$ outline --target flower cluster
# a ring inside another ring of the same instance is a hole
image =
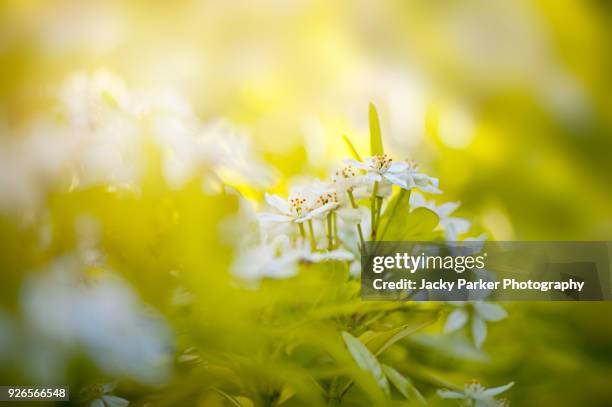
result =
[[[404,162],[394,162],[386,155],[376,155],[361,161],[354,159],[347,160],[326,180],[315,180],[307,184],[291,188],[287,198],[266,193],[264,198],[270,210],[258,215],[262,233],[259,247],[252,248],[239,257],[238,263],[246,265],[244,269],[238,265],[235,269],[240,276],[255,280],[266,277],[278,278],[294,275],[299,261],[357,260],[367,238],[375,238],[381,213],[386,203],[383,199],[390,197],[393,185],[405,190],[420,190],[424,192],[439,193],[438,180],[416,171],[414,166]],[[253,261],[245,262],[244,258],[252,256],[259,250],[260,267],[253,267]],[[367,215],[368,208],[361,204],[368,199],[373,205],[369,208],[372,215],[369,221]],[[278,272],[278,264],[283,264],[287,271],[283,273]],[[282,250],[271,250],[271,246],[278,248],[281,240]],[[271,251],[277,254],[270,256]]]
[[[326,260],[351,260],[351,270],[356,272],[359,268],[358,259],[366,241],[381,238],[381,217],[385,212],[393,195],[393,189],[410,193],[410,209],[425,208],[433,212],[439,220],[438,229],[448,241],[456,241],[470,230],[470,222],[465,219],[451,216],[460,204],[455,202],[438,205],[432,200],[427,200],[423,194],[441,194],[438,179],[419,171],[415,162],[396,161],[387,154],[375,154],[362,160],[355,152],[355,158],[345,160],[332,173],[327,180],[316,180],[290,188],[287,198],[266,193],[265,199],[268,209],[258,214],[259,226],[259,236],[255,240],[258,244],[243,247],[234,268],[236,274],[247,280],[288,277],[294,275],[301,261]],[[285,271],[279,273],[280,264]]]
[[[273,279],[289,278],[299,273],[302,265],[327,261],[347,263],[354,275],[360,273],[359,256],[366,250],[365,242],[385,239],[398,240],[405,236],[402,226],[390,227],[391,223],[405,221],[405,216],[416,216],[417,210],[427,211],[437,219],[437,225],[432,228],[432,236],[449,241],[468,240],[482,243],[486,235],[469,237],[471,223],[467,220],[453,215],[459,206],[458,202],[437,203],[426,194],[441,194],[438,180],[420,171],[414,162],[399,161],[382,152],[382,142],[375,139],[371,156],[361,159],[350,141],[346,139],[355,158],[345,160],[326,180],[316,180],[290,188],[287,198],[265,193],[265,199],[268,209],[258,214],[259,227],[256,243],[242,247],[234,264],[233,272],[244,280],[256,282],[266,278]],[[506,312],[500,305],[484,302],[488,292],[478,292],[478,298],[468,298],[476,302],[455,302],[448,305],[456,307],[449,315],[443,330],[446,335],[455,336],[466,326],[471,327],[471,335],[476,347],[480,349],[486,337],[486,323],[498,321],[506,317]],[[475,382],[466,385],[463,392],[442,390],[437,393],[443,398],[459,399],[465,406],[507,406],[507,400],[494,400],[495,396],[511,387],[513,383],[489,390]],[[360,341],[344,332],[346,345],[361,367],[378,373],[376,357],[363,348]],[[401,374],[386,365],[381,368],[392,383],[402,382],[398,388],[407,391],[405,386],[411,389],[412,397],[421,394]],[[389,391],[384,376],[380,382],[382,391]],[[370,358],[372,364],[359,363],[362,357]],[[398,206],[405,213],[395,218]],[[389,237],[390,229],[395,230],[395,235]],[[372,138],[380,131],[374,128]],[[414,293],[415,298],[424,293]],[[487,275],[486,270],[478,270]]]
[[[92,73],[77,72],[68,77],[51,96],[54,106],[54,114],[44,113],[24,129],[6,129],[0,126],[0,133],[16,132],[8,137],[0,137],[0,211],[6,212],[36,207],[43,199],[45,193],[61,185],[64,179],[69,178],[71,190],[101,185],[113,190],[125,189],[137,192],[150,164],[147,153],[152,145],[160,151],[162,172],[166,183],[177,190],[199,173],[207,187],[215,187],[211,180],[232,185],[248,184],[260,188],[269,185],[275,177],[274,173],[258,156],[246,130],[224,120],[202,122],[194,113],[188,101],[171,89],[129,89],[121,79],[105,70],[99,70]]]

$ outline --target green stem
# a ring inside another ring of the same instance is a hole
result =
[[[379,185],[378,181],[375,181],[373,187],[371,199],[371,233],[370,237],[372,241],[376,240],[376,217],[377,209],[376,211],[377,201],[378,185]]]
[[[333,245],[332,226],[332,215],[330,212],[327,216],[327,228],[328,246],[328,250],[332,250],[333,249]]]
[[[313,253],[316,249],[316,243],[313,226],[312,221],[310,218],[307,222],[308,222],[308,226],[310,235],[310,239],[311,251],[313,251]]]
[[[357,224],[357,229],[360,241],[360,249],[361,251],[365,250],[365,243],[362,230],[360,223]],[[354,209],[358,209],[358,206],[354,198],[351,189],[347,190],[347,191],[351,204]]]
[[[376,219],[376,228],[375,228],[377,231],[380,224],[381,211],[383,199],[382,197],[377,197],[376,200],[377,200]]]
[[[333,212],[332,213],[333,233],[334,243],[333,247],[334,249],[337,248],[339,246],[339,242],[337,224],[337,215],[335,211]]]
[[[301,237],[305,239],[306,237],[305,229],[303,223],[298,223],[298,225]]]

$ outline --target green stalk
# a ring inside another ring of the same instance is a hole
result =
[[[332,250],[333,249],[333,245],[332,226],[332,216],[331,211],[327,216],[327,228],[328,246],[328,250]]]
[[[357,226],[358,233],[360,241],[360,249],[361,251],[365,250],[365,243],[362,230],[360,223],[359,223],[355,226]],[[354,198],[351,189],[347,190],[347,191],[351,204],[354,209],[358,209],[358,206]]]
[[[375,230],[379,230],[378,229],[380,223],[381,211],[383,199],[382,197],[376,197],[377,202],[376,217],[376,226]]]
[[[298,225],[301,237],[305,239],[306,237],[305,229],[303,223],[298,223]]]
[[[377,210],[376,210],[378,186],[378,181],[375,181],[373,187],[372,195],[371,200],[371,234],[370,236],[372,241],[376,240],[376,216]]]
[[[311,251],[313,251],[313,253],[316,249],[316,243],[313,226],[312,221],[310,218],[308,221],[308,226],[310,235],[310,239]]]
[[[332,213],[333,233],[334,243],[333,247],[334,249],[337,248],[339,246],[339,242],[337,224],[337,215],[335,211],[333,212]]]

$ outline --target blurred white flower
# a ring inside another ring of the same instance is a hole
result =
[[[465,303],[457,302],[452,303],[457,308],[449,314],[444,327],[444,333],[450,333],[456,331],[462,328],[471,320],[471,326],[472,338],[476,346],[480,348],[486,338],[487,332],[486,322],[496,322],[507,317],[507,313],[501,305],[489,302],[479,301],[470,302],[470,310],[465,308]]]
[[[99,185],[104,184],[137,187],[143,167],[141,156],[141,125],[135,106],[134,98],[121,79],[106,70],[99,70],[89,74],[85,72],[76,72],[67,78],[58,91],[58,98],[61,103],[61,111],[67,119],[64,137],[72,141],[76,150],[70,164],[79,186]]]
[[[14,134],[9,134],[7,129],[0,128],[0,210],[8,211],[15,210],[29,210],[36,206],[49,188],[55,185],[60,176],[68,171],[71,167],[78,150],[75,140],[67,137],[66,129],[50,119],[42,118],[32,123],[21,132]]]
[[[46,338],[45,343],[55,343],[68,349],[82,349],[103,371],[116,376],[127,376],[145,383],[157,383],[166,380],[170,373],[171,345],[171,334],[164,322],[149,309],[143,306],[131,288],[117,276],[109,272],[104,272],[95,277],[95,281],[85,282],[78,262],[70,258],[62,258],[54,263],[48,270],[29,276],[25,283],[22,298],[22,307],[31,332],[38,338]]]
[[[75,72],[66,79],[58,91],[58,99],[62,104],[72,124],[93,128],[103,125],[109,114],[120,110],[126,112],[131,111],[132,103],[130,94],[122,80],[108,71],[102,69],[89,74],[83,71]]]
[[[477,381],[473,381],[464,385],[464,389],[463,392],[447,390],[438,390],[437,392],[440,397],[444,399],[462,399],[468,406],[479,407],[497,407],[501,405],[508,405],[505,401],[499,401],[494,399],[494,397],[504,392],[513,386],[515,382],[511,382],[505,385],[493,388],[485,388]]]
[[[162,154],[162,169],[167,182],[172,187],[179,188],[193,177],[203,177],[205,185],[226,183],[237,186],[246,185],[258,188],[270,185],[275,176],[274,171],[261,160],[247,132],[242,128],[219,119],[204,125],[194,114],[189,101],[170,89],[137,91],[126,87],[122,80],[106,70],[98,70],[91,73],[80,71],[68,76],[56,92],[59,116],[43,116],[19,134],[0,142],[0,210],[28,208],[36,206],[48,191],[56,187],[65,179],[71,179],[70,190],[100,185],[107,186],[111,192],[120,188],[139,191],[141,179],[147,167],[149,137],[153,137]]]
[[[341,249],[334,249],[334,250],[315,252],[307,251],[303,251],[302,258],[303,259],[310,262],[317,263],[325,261],[351,261],[355,259],[355,255],[347,250]]]
[[[276,174],[268,165],[263,162],[257,153],[254,145],[246,129],[223,120],[218,120],[202,126],[203,153],[206,157],[222,180],[230,184],[245,184],[259,188],[268,187],[274,180]]]
[[[94,400],[90,403],[90,407],[125,407],[129,405],[129,401],[114,395],[104,395],[99,398]]]
[[[410,196],[410,208],[413,210],[419,207],[424,207],[431,210],[437,214],[439,218],[439,227],[443,229],[446,241],[457,241],[459,235],[468,232],[471,224],[467,219],[449,216],[459,207],[460,202],[449,202],[439,205],[438,205],[432,200],[426,200],[422,194],[416,191],[413,191]]]
[[[287,235],[278,235],[269,242],[263,242],[255,246],[245,248],[240,250],[232,266],[233,274],[248,281],[255,281],[265,278],[282,279],[292,277],[298,273],[300,262],[317,263],[327,261],[350,261],[354,259],[353,253],[343,249],[338,249],[326,251],[312,251],[305,241],[292,242]]]
[[[262,161],[256,153],[255,148],[246,131],[223,120],[219,120],[206,124],[202,124],[192,117],[177,117],[173,115],[161,116],[154,119],[154,135],[163,153],[163,164],[164,174],[168,183],[175,188],[179,188],[193,176],[210,176],[211,172],[222,181],[229,184],[238,186],[243,184],[259,188],[269,186],[275,177],[274,171]]]
[[[126,407],[131,403],[125,399],[112,394],[116,386],[115,383],[106,383],[95,388],[98,390],[98,397],[92,400],[89,406],[92,407]]]
[[[258,245],[240,250],[232,266],[232,272],[237,276],[247,280],[255,281],[265,277],[278,279],[287,278],[297,274],[298,270],[298,263],[301,258],[302,254],[301,250],[296,250],[291,247],[291,243],[288,237],[284,235],[279,235],[270,242],[263,242]]]
[[[75,399],[81,404],[86,404],[92,407],[124,407],[129,405],[129,401],[125,399],[112,394],[116,387],[116,382],[96,382],[80,389],[77,393]]]

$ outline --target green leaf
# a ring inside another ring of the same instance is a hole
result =
[[[422,207],[416,208],[411,213],[409,204],[410,196],[410,191],[402,189],[399,193],[392,197],[381,218],[381,229],[380,240],[394,241],[411,240],[427,240],[437,225],[439,221],[438,215],[429,209]]]
[[[386,395],[390,395],[390,390],[388,382],[377,359],[361,341],[350,334],[346,332],[342,332],[342,336],[346,345],[354,360],[361,369],[370,373],[378,385]]]
[[[363,161],[352,143],[348,137],[349,136],[343,135],[342,137],[349,149],[353,158],[359,161]]]
[[[382,364],[383,371],[389,380],[398,390],[405,398],[411,401],[417,401],[423,404],[427,404],[423,396],[413,384],[409,378],[405,377],[400,373],[396,370],[390,366]]]
[[[389,240],[396,240],[393,235],[398,235],[398,229],[401,230],[401,224],[406,222],[406,219],[409,214],[409,207],[410,191],[408,190],[401,189],[399,193],[393,196],[387,206],[381,218],[380,225],[380,240],[385,240],[385,237],[391,226],[397,226],[391,228]]]
[[[282,387],[282,389],[279,397],[276,403],[276,405],[280,405],[292,398],[296,393],[296,391],[292,388],[286,385]]]
[[[244,407],[240,400],[239,400],[218,388],[213,388],[216,392],[222,396],[234,406],[239,407]]]
[[[410,341],[430,349],[443,355],[462,360],[486,363],[490,361],[489,355],[477,348],[464,336],[431,335],[431,334],[418,333],[410,337]]]
[[[408,214],[404,228],[404,232],[400,240],[415,240],[418,238],[428,235],[435,229],[439,222],[439,218],[437,214],[429,209],[420,206]]]
[[[379,116],[375,107],[371,102],[369,108],[369,114],[370,136],[371,155],[381,155],[384,153],[380,128]]]
[[[375,355],[379,355],[392,345],[398,341],[436,321],[438,317],[437,313],[426,313],[424,316],[420,317],[418,321],[408,324],[402,325],[393,329],[380,332],[367,332],[360,337],[371,352]]]
[[[456,384],[459,379],[456,373],[451,373],[448,369],[443,371],[431,368],[425,365],[412,363],[409,368],[406,367],[409,371],[410,376],[418,378],[419,380],[430,384],[436,387],[440,387],[460,391],[463,389],[463,385]]]

